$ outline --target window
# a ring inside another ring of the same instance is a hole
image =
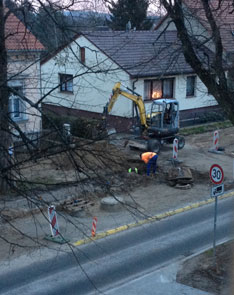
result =
[[[195,90],[196,76],[187,76],[186,87],[186,97],[196,96],[195,95]]]
[[[162,98],[173,98],[174,96],[174,78],[167,78],[169,79],[155,80],[148,80],[144,81],[144,96],[145,100],[152,100]]]
[[[25,105],[21,98],[14,93],[15,94],[11,93],[9,99],[9,109],[10,115],[13,120],[21,120],[26,119],[25,109]],[[23,94],[23,87],[21,86],[14,86],[16,87],[11,87],[20,94]]]
[[[85,47],[80,47],[80,59],[81,63],[83,63],[84,65],[85,61]]]
[[[63,92],[73,92],[73,75],[63,74],[59,74],[60,80],[60,91]]]

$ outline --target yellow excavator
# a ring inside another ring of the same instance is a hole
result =
[[[178,140],[178,148],[181,149],[185,146],[185,138],[177,135],[179,131],[179,104],[177,100],[171,99],[158,99],[146,104],[144,102],[141,95],[140,95],[126,86],[126,90],[122,90],[120,81],[113,86],[112,95],[109,101],[104,108],[104,117],[107,118],[107,116],[111,111],[116,101],[120,95],[129,99],[133,101],[135,105],[136,113],[138,120],[139,124],[134,128],[135,132],[140,131],[139,137],[135,137],[135,139],[146,144],[146,150],[153,151],[158,153],[162,144],[167,143],[173,143],[173,141],[176,137]]]

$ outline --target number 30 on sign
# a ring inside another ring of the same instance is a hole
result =
[[[211,181],[215,184],[221,184],[223,182],[224,176],[223,169],[217,164],[215,164],[211,166],[210,171],[210,177]]]

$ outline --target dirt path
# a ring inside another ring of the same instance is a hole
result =
[[[172,146],[164,146],[158,158],[158,168],[156,177],[152,178],[145,175],[145,164],[139,161],[139,151],[132,151],[124,146],[124,140],[119,140],[115,141],[115,145],[111,147],[114,153],[116,161],[107,163],[114,173],[113,175],[103,169],[103,163],[99,163],[96,158],[95,162],[100,169],[96,173],[103,173],[107,181],[111,186],[111,192],[117,196],[121,196],[127,203],[131,205],[131,217],[127,207],[121,207],[120,211],[112,212],[108,212],[103,210],[100,205],[101,199],[109,194],[105,187],[99,186],[92,180],[90,184],[80,185],[72,190],[63,189],[49,193],[56,198],[60,195],[62,201],[69,196],[83,198],[91,198],[95,205],[85,207],[76,217],[75,221],[85,229],[89,228],[92,216],[98,216],[99,220],[105,220],[102,227],[99,221],[99,231],[106,230],[150,216],[183,207],[189,204],[201,201],[210,198],[210,189],[209,170],[212,164],[216,163],[221,165],[224,171],[225,176],[224,181],[226,191],[234,187],[233,174],[234,144],[234,127],[220,130],[220,146],[225,148],[224,154],[215,154],[208,151],[212,145],[213,137],[213,132],[208,132],[203,134],[186,136],[186,144],[183,150],[179,150],[178,157],[184,166],[191,168],[194,182],[191,188],[184,190],[169,186],[166,180],[166,172],[171,166],[172,150]],[[42,164],[35,163],[28,171],[29,177],[47,177],[51,178],[55,176],[58,182],[60,174],[64,179],[64,171],[68,180],[76,174],[61,158],[57,160],[45,159]],[[32,216],[25,218],[25,222],[19,219],[12,219],[15,227],[19,226],[22,231],[30,232],[35,238],[42,242],[46,232],[48,233],[48,223],[42,215],[38,214],[36,218]],[[0,226],[7,242],[1,244],[5,246],[0,250],[0,254],[11,254],[12,248],[8,243],[15,243],[14,249],[14,256],[22,254],[24,249],[17,248],[17,243],[20,241],[22,245],[36,246],[34,242],[25,240],[21,234],[5,223],[1,221]],[[139,168],[139,174],[128,173],[128,168],[136,166]],[[96,151],[99,151],[103,153],[106,143],[101,143]],[[40,225],[34,226],[35,220],[39,219],[44,218]],[[63,163],[62,170],[58,170],[61,162]],[[13,213],[20,212],[21,208],[19,207]],[[69,227],[65,221],[63,228]],[[95,154],[92,154],[91,159],[95,159]],[[44,226],[43,231],[37,229]],[[26,228],[31,223],[31,229]],[[75,237],[78,238],[78,232]],[[4,206],[1,210],[5,210]]]

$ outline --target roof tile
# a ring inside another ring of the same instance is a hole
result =
[[[6,46],[7,50],[17,50],[15,51],[22,50],[45,50],[44,46],[40,43],[40,42],[25,26],[13,13],[10,13],[6,21],[5,26]],[[8,11],[6,8],[6,12]]]
[[[154,31],[132,31],[128,32],[122,31],[109,31],[99,32],[85,32],[83,35],[88,39],[133,77],[146,77],[164,75],[172,75],[181,73],[192,73],[193,71],[191,67],[186,62],[182,51],[181,44],[178,40],[176,31],[168,31],[161,35],[160,32]],[[201,59],[210,63],[213,54],[205,47],[201,47],[197,50]]]

